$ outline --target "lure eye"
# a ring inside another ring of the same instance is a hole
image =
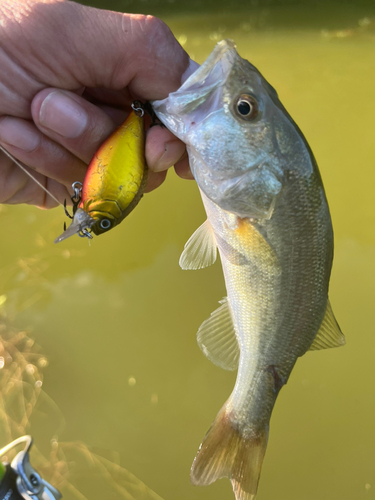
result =
[[[112,224],[110,220],[105,218],[100,221],[100,226],[101,228],[106,230],[110,228]]]
[[[258,116],[259,112],[259,106],[257,100],[253,96],[246,94],[241,94],[235,103],[234,109],[237,116],[244,120],[249,121],[254,120]]]

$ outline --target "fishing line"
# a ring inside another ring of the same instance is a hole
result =
[[[20,162],[10,153],[2,146],[0,144],[0,149],[18,166],[32,179],[33,179],[36,184],[40,187],[53,199],[60,205],[62,205],[62,203],[44,186],[30,173],[24,165]]]

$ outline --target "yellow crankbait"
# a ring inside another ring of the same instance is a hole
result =
[[[124,123],[114,131],[100,147],[89,164],[83,185],[77,182],[72,185],[76,195],[72,196],[73,206],[73,217],[66,211],[67,215],[73,219],[71,224],[55,241],[55,244],[75,234],[92,238],[91,232],[98,235],[108,231],[120,223],[135,207],[142,198],[147,179],[147,166],[145,160],[145,133],[144,120],[145,108],[143,104],[137,101],[132,104],[132,110]]]

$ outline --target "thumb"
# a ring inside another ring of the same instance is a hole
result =
[[[120,13],[97,9],[66,1],[43,1],[27,0],[27,13],[22,20],[22,39],[27,39],[28,47],[32,48],[25,64],[30,65],[34,75],[36,67],[42,74],[42,80],[46,85],[68,89],[78,88],[76,86],[97,87],[118,90],[128,87],[131,93],[140,98],[151,100],[163,98],[180,86],[182,76],[189,64],[189,58],[165,23],[155,17]]]

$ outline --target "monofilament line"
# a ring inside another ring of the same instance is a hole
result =
[[[0,144],[0,149],[18,166],[32,179],[33,179],[36,184],[40,187],[53,199],[60,205],[62,205],[62,203],[44,186],[30,173],[24,165],[20,162],[2,146]]]

